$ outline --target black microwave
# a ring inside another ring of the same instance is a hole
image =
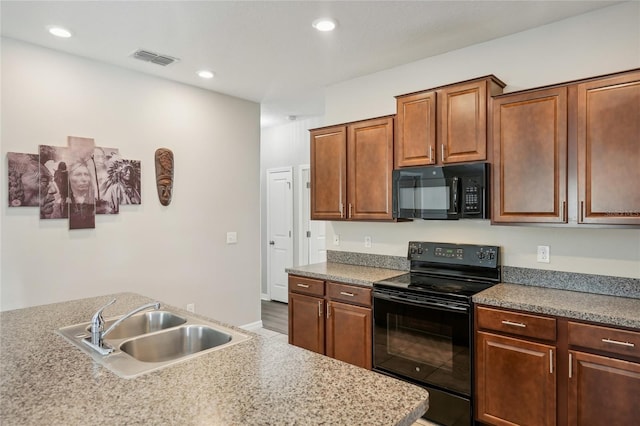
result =
[[[446,220],[469,219],[485,219],[489,217],[488,194],[489,163],[468,163],[451,165],[402,168],[393,171],[393,217],[399,219],[433,219]]]

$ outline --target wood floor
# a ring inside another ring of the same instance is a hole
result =
[[[263,328],[275,331],[287,335],[288,333],[288,304],[274,301],[269,301],[261,300],[261,319],[263,324]]]

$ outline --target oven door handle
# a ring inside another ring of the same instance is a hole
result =
[[[374,298],[377,298],[392,301],[396,301],[402,303],[420,307],[432,307],[441,309],[446,310],[464,312],[468,312],[468,307],[458,306],[454,306],[442,303],[435,302],[429,301],[424,301],[412,300],[396,296],[393,296],[378,292],[374,292]]]

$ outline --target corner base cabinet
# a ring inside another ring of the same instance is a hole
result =
[[[567,319],[476,305],[476,419],[484,424],[497,425],[567,425],[572,426],[601,425],[610,426],[637,424],[640,412],[640,331],[631,330],[574,321]]]
[[[289,280],[289,343],[355,365],[368,369],[372,369],[372,329],[371,288],[290,275]]]

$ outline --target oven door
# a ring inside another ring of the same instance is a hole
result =
[[[413,295],[411,300],[406,299],[406,293],[375,290],[373,299],[374,331],[374,370],[422,385],[430,390],[430,408],[425,417],[447,425],[469,424],[472,415],[471,394],[472,375],[470,350],[471,342],[471,314],[469,305],[449,306],[451,302],[434,299],[423,301]]]

